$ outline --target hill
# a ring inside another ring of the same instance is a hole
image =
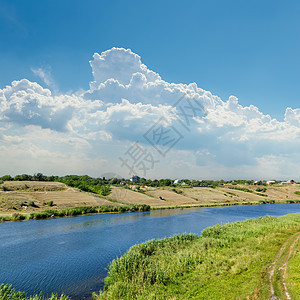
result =
[[[29,181],[5,181],[0,186],[0,216],[11,216],[16,213],[27,215],[34,212],[40,212],[50,208],[53,210],[60,210],[79,207],[103,207],[107,206],[118,207],[125,205],[129,206],[136,205],[149,205],[154,209],[160,209],[174,207],[240,205],[244,205],[270,203],[295,202],[300,202],[300,184],[277,185],[269,186],[241,185],[225,184],[221,186],[213,187],[168,186],[162,187],[154,187],[135,185],[125,185],[127,186],[113,185],[110,186],[111,193],[105,196],[89,192],[84,192],[77,188],[71,187],[61,182]]]

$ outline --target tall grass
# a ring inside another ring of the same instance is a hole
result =
[[[300,250],[300,241],[299,239],[291,253],[290,258],[288,262],[287,274],[288,282],[288,288],[294,296],[294,299],[300,299],[300,275],[299,271],[300,261],[300,254],[299,256]]]
[[[58,296],[57,294],[53,294],[49,297],[45,297],[40,294],[41,295],[36,295],[28,297],[27,298],[25,292],[17,291],[11,286],[13,285],[7,285],[1,284],[0,287],[0,300],[70,300],[69,296],[64,295]]]
[[[259,298],[268,299],[267,289],[261,284],[264,278],[264,270],[271,262],[284,239],[291,234],[300,229],[300,214],[296,214],[278,218],[268,217],[214,226],[203,230],[201,236],[190,234],[176,235],[172,237],[159,240],[153,240],[134,246],[125,254],[111,263],[108,274],[105,280],[105,290],[93,295],[95,299],[234,299]]]

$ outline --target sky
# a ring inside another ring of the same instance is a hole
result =
[[[146,178],[244,179],[300,179],[299,169],[300,123],[299,95],[300,65],[300,5],[299,1],[144,1],[93,1],[60,0],[42,1],[0,0],[0,175],[42,172],[47,175],[86,174],[96,177],[112,174],[127,177],[136,174]]]

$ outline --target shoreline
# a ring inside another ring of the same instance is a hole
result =
[[[73,207],[62,210],[57,210],[51,209],[45,210],[38,212],[29,212],[25,214],[18,212],[13,213],[7,212],[0,213],[0,223],[12,222],[50,219],[66,217],[72,217],[84,215],[107,214],[124,213],[153,211],[173,209],[198,208],[222,207],[231,206],[250,206],[254,205],[277,204],[300,204],[300,201],[297,199],[289,200],[282,200],[280,201],[270,200],[254,202],[211,203],[207,204],[185,205],[179,205],[164,207],[153,207],[144,204],[140,205],[125,205],[117,207],[115,206],[91,206]]]

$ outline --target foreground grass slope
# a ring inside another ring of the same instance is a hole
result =
[[[272,296],[281,296],[284,290],[284,283],[287,287],[292,298],[296,300],[299,292],[299,255],[288,255],[292,251],[290,246],[299,247],[299,243],[295,239],[300,229],[300,214],[294,214],[278,218],[266,217],[239,222],[213,226],[202,231],[202,236],[190,234],[183,234],[160,240],[153,240],[134,246],[123,256],[111,263],[108,275],[105,280],[106,290],[94,295],[94,299],[268,299]],[[278,252],[282,253],[289,260],[287,274],[283,279],[278,268],[271,276],[270,271],[277,262]],[[273,285],[277,287],[272,295]],[[282,249],[283,243],[289,246]]]

